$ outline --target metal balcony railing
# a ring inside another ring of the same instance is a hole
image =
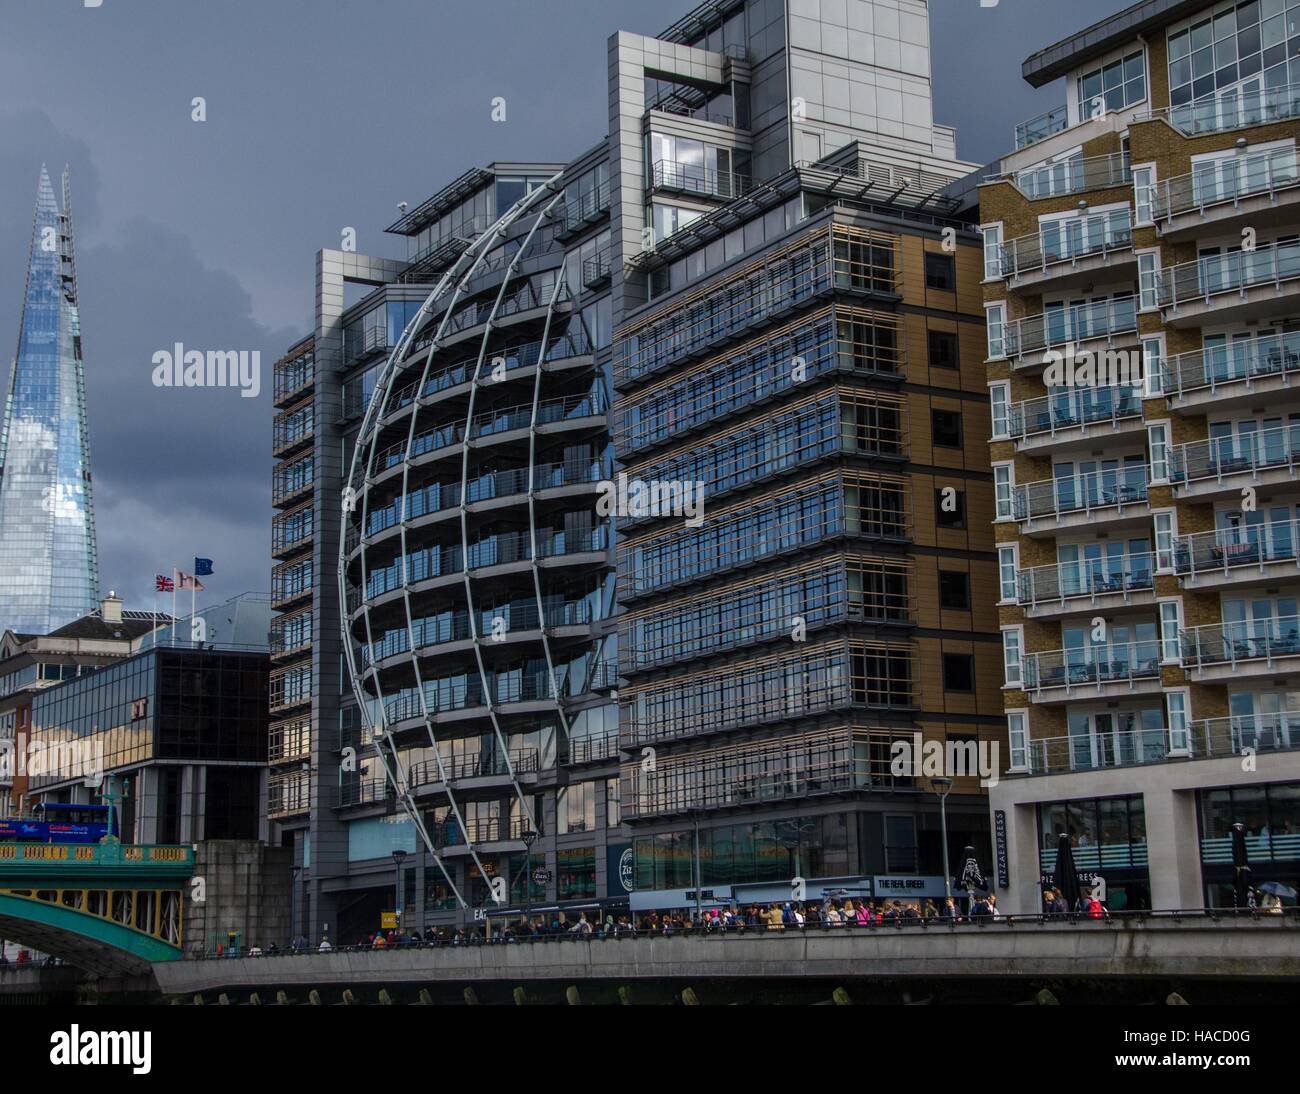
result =
[[[1093,157],[1079,157],[1044,165],[1019,172],[1013,176],[1014,184],[1030,199],[1039,199],[1086,191],[1092,189],[1115,187],[1128,184],[1132,178],[1130,160],[1126,153],[1112,153]]]
[[[574,738],[569,741],[569,763],[574,764],[603,761],[619,756],[618,734],[609,735]]]
[[[1120,643],[1057,650],[1027,654],[1023,662],[1023,683],[1025,691],[1092,686],[1119,683],[1135,684],[1141,681],[1160,680],[1160,654],[1158,642],[1151,641]]]
[[[1190,726],[1191,754],[1197,757],[1231,756],[1240,757],[1244,749],[1249,748],[1257,752],[1286,751],[1300,748],[1300,712],[1280,711],[1274,713],[1224,717],[1195,721]]]
[[[1210,207],[1260,195],[1274,195],[1280,190],[1293,188],[1300,184],[1296,148],[1288,147],[1258,153],[1235,156],[1205,164],[1192,172],[1157,183],[1152,195],[1154,215],[1158,219],[1168,219],[1179,214],[1194,211],[1203,212]]]
[[[1032,774],[1054,774],[1084,770],[1094,770],[1166,762],[1172,754],[1186,756],[1187,734],[1172,734],[1166,727],[1126,731],[1102,732],[1048,738],[1029,741],[1029,766]]]
[[[1037,481],[1016,487],[1013,494],[1013,518],[1020,521],[1058,517],[1068,514],[1117,508],[1122,510],[1125,505],[1144,505],[1148,498],[1146,472],[1123,474],[1119,472],[1106,471],[1087,473],[1076,477]]]
[[[1300,372],[1300,331],[1241,340],[1173,356],[1166,359],[1162,369],[1163,390],[1167,396],[1182,395],[1195,390],[1209,389],[1250,380],[1291,375]]]
[[[1022,570],[1017,573],[1017,600],[1023,607],[1034,607],[1115,594],[1149,591],[1153,588],[1154,556],[1148,552],[1111,559],[1087,559],[1075,562],[1065,562]]]
[[[596,222],[609,210],[611,202],[611,190],[609,181],[605,181],[595,188],[567,202],[559,213],[566,233],[576,232],[587,224]]]
[[[1226,573],[1236,568],[1245,567],[1262,570],[1269,563],[1295,561],[1300,544],[1300,521],[1292,519],[1229,528],[1179,537],[1174,542],[1175,569],[1178,574],[1193,576],[1211,573]]]
[[[1013,438],[1026,439],[1108,422],[1115,424],[1124,419],[1142,419],[1142,390],[1128,385],[1096,388],[1060,388],[1051,395],[1014,404],[1009,408],[1008,433]]]
[[[1229,95],[1220,95],[1191,103],[1159,109],[1132,119],[1136,121],[1162,117],[1186,137],[1288,120],[1300,116],[1300,83],[1273,88],[1235,91]]]
[[[1234,251],[1224,254],[1202,257],[1189,262],[1165,268],[1156,274],[1156,286],[1160,307],[1171,308],[1202,301],[1208,303],[1216,297],[1231,293],[1242,294],[1251,289],[1271,285],[1281,290],[1283,284],[1300,280],[1300,241],[1293,240],[1255,247],[1254,251]]]
[[[582,282],[584,287],[590,288],[599,284],[610,277],[612,272],[612,248],[606,247],[598,251],[594,257],[583,261],[582,268]]]
[[[720,171],[699,165],[659,159],[652,164],[650,184],[652,189],[669,191],[725,200],[731,200],[742,195],[752,187],[750,177],[731,171]]]
[[[1067,128],[1068,124],[1068,109],[1065,103],[1030,119],[1019,123],[1015,126],[1014,145],[1017,150],[1031,145]]]
[[[1184,668],[1197,669],[1226,665],[1235,666],[1241,662],[1272,661],[1278,658],[1300,657],[1300,617],[1287,616],[1237,622],[1227,622],[1189,628],[1180,632],[1181,657]]]
[[[1003,277],[1016,277],[1047,270],[1051,267],[1117,251],[1131,251],[1132,235],[1129,210],[1125,209],[1116,212],[1073,217],[1044,224],[1038,232],[1010,240],[1001,246],[1000,266]]]
[[[1022,356],[1087,340],[1137,332],[1137,298],[1121,297],[1113,300],[1097,301],[1065,307],[1026,317],[1007,325],[1004,337],[1004,351],[1007,356]]]
[[[1223,437],[1171,446],[1169,453],[1169,477],[1173,483],[1182,483],[1209,480],[1222,480],[1229,476],[1257,472],[1270,468],[1295,468],[1300,454],[1300,425],[1268,428],[1240,435]]]
[[[536,748],[510,749],[508,768],[505,757],[497,752],[480,753],[470,756],[449,757],[442,760],[441,768],[436,760],[422,761],[411,766],[407,774],[409,786],[416,787],[438,784],[444,780],[451,781],[480,778],[499,778],[509,776],[511,769],[516,775],[536,773],[539,769],[539,752]]]

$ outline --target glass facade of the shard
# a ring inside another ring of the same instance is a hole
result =
[[[0,628],[42,635],[93,610],[98,601],[98,575],[71,210],[67,175],[63,180],[63,209],[44,168],[40,180],[17,351],[9,384],[0,441]]]

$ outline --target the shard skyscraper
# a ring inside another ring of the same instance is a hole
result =
[[[98,605],[99,585],[72,218],[68,174],[64,172],[62,211],[44,165],[40,178],[16,358],[13,364],[0,436],[0,629],[42,635],[90,612]]]

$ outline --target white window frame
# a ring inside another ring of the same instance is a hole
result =
[[[1134,251],[1139,265],[1138,278],[1138,300],[1140,312],[1159,311],[1159,296],[1156,282],[1161,268],[1161,253],[1159,248]],[[1143,266],[1146,259],[1150,259],[1153,264],[1149,271],[1144,271]],[[1149,291],[1143,280],[1146,273],[1150,273],[1150,286]],[[1146,303],[1149,298],[1152,303]]]
[[[1029,711],[1023,708],[1006,710],[1007,722],[1009,761],[1008,772],[1030,772],[1030,762]]]
[[[1174,544],[1178,536],[1177,525],[1177,509],[1161,509],[1152,511],[1153,529],[1153,546],[1155,557],[1155,574],[1169,574],[1175,572],[1174,561]],[[1168,516],[1170,527],[1169,529],[1168,565],[1162,565],[1162,554],[1160,544],[1160,518]]]
[[[1008,688],[1023,689],[1025,652],[1024,647],[1024,625],[1014,625],[1001,627],[1004,680],[1004,686]],[[1008,638],[1014,638],[1015,651],[1014,678],[1012,670],[1013,666],[1008,656]]]
[[[1164,368],[1166,360],[1166,342],[1164,334],[1143,336],[1141,340],[1144,397],[1158,397],[1164,395]],[[1148,351],[1149,347],[1154,347],[1154,359]]]
[[[983,246],[984,278],[982,282],[987,283],[997,282],[1003,279],[1001,264],[1001,250],[1004,239],[1004,229],[1002,221],[980,226]],[[994,248],[993,263],[996,272],[990,274],[990,260],[989,253],[991,240]]]
[[[1018,544],[1001,544],[997,545],[998,561],[999,604],[1009,605],[1018,603],[1018,575],[1019,571]],[[1006,597],[1003,576],[1004,554],[1010,554],[1012,581],[1011,598]]]
[[[1134,191],[1134,226],[1149,226],[1154,224],[1154,198],[1159,180],[1156,162],[1148,162],[1130,167]],[[1149,173],[1149,179],[1144,183],[1139,181],[1139,175],[1143,172]],[[1147,199],[1144,203],[1141,196],[1143,186],[1147,190]],[[1147,215],[1143,216],[1144,204]]]
[[[1005,440],[1010,438],[1009,430],[1011,401],[1011,384],[1007,381],[998,381],[989,383],[991,422],[991,440]],[[1001,396],[1003,412],[1002,417],[1002,428],[999,430],[999,421],[997,401],[997,396]]]
[[[1162,665],[1181,665],[1181,656],[1180,635],[1183,628],[1183,609],[1181,597],[1170,597],[1157,600],[1157,616]],[[1166,631],[1166,608],[1173,608],[1173,632],[1171,637]],[[1172,653],[1169,649],[1172,644]]]
[[[992,463],[995,496],[995,522],[1001,522],[1014,520],[1014,502],[1015,474],[1014,463],[1010,461],[1002,461]],[[1000,485],[999,478],[999,472],[1005,472],[1006,478],[1006,512],[1003,514],[999,492]]]
[[[1007,305],[1005,301],[987,302],[984,308],[986,319],[987,353],[989,360],[1006,359]],[[996,327],[1000,332],[998,343],[995,350],[993,332]],[[993,319],[994,313],[998,314],[996,324]]]
[[[1169,460],[1172,431],[1171,421],[1167,419],[1160,419],[1146,423],[1148,446],[1148,466],[1151,483],[1165,483],[1169,481]],[[1157,473],[1156,455],[1158,447],[1162,451],[1161,464],[1164,473]],[[1163,433],[1163,440],[1158,443],[1156,439],[1157,433]]]
[[[1189,756],[1191,752],[1191,711],[1190,688],[1172,688],[1166,690],[1166,716],[1170,756]],[[1173,706],[1170,700],[1176,697],[1180,700],[1180,713],[1182,724],[1177,730],[1174,725]]]

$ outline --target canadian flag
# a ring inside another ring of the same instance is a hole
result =
[[[198,591],[203,591],[205,587],[199,579],[180,570],[176,570],[176,586],[178,590],[192,589]]]

